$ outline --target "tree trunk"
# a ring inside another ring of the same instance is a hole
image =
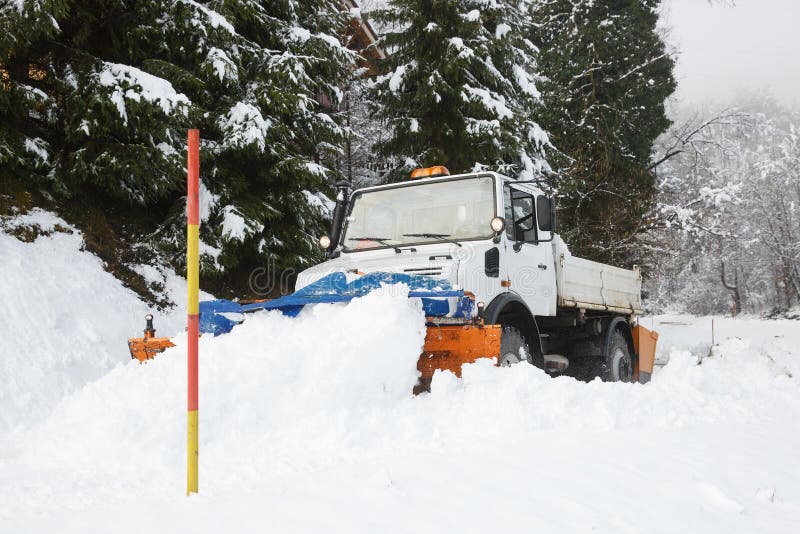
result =
[[[735,318],[741,310],[741,296],[738,284],[738,269],[734,268],[734,280],[732,284],[727,282],[725,268],[725,263],[724,260],[721,264],[721,280],[724,287],[732,292],[733,302],[733,309],[732,314]]]

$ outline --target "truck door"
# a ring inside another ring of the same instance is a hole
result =
[[[536,217],[536,196],[533,192],[510,186],[504,188],[505,217],[507,221],[504,258],[505,270],[503,274],[509,284],[508,289],[521,297],[534,315],[555,316],[556,308],[555,289],[556,285],[550,232],[545,237],[538,228]],[[540,243],[539,239],[549,239]]]

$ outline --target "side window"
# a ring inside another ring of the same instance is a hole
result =
[[[510,240],[515,240],[515,235],[513,213],[511,197],[511,187],[503,187],[504,203],[505,211],[504,215],[506,222],[506,237]]]
[[[505,216],[507,223],[507,238],[517,241],[536,241],[535,214],[535,203],[533,195],[523,191],[511,188],[505,190],[504,198],[505,202]]]

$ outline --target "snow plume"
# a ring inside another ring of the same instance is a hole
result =
[[[131,66],[114,63],[104,62],[102,68],[96,75],[96,80],[101,86],[113,88],[110,99],[115,105],[120,116],[126,124],[128,118],[126,108],[126,100],[140,102],[144,100],[160,107],[164,114],[169,115],[177,111],[187,114],[190,101],[184,94],[176,92],[170,82]]]
[[[259,109],[253,105],[238,101],[230,110],[227,116],[220,119],[219,125],[225,134],[224,146],[237,147],[244,146],[255,143],[262,152],[265,148],[267,131],[271,126],[270,119],[264,119]]]

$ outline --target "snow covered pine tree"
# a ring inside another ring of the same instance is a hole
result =
[[[405,178],[413,167],[441,164],[456,172],[484,169],[529,178],[548,168],[543,155],[548,142],[547,135],[532,118],[540,100],[535,84],[535,49],[521,34],[522,12],[515,1],[450,0],[433,2],[422,0],[390,0],[385,8],[372,14],[382,27],[380,44],[388,55],[371,93],[373,115],[385,117],[390,133],[376,148],[391,160],[391,168],[384,179],[391,181]]]
[[[626,265],[643,262],[642,249],[634,240],[648,228],[648,216],[654,215],[656,188],[651,159],[655,139],[671,125],[665,113],[665,101],[677,87],[672,73],[674,63],[656,29],[659,0],[619,0],[610,2],[591,0],[528,0],[527,36],[540,48],[539,67],[544,81],[540,84],[544,100],[540,120],[562,157],[554,156],[551,162],[559,175],[560,213],[563,234],[575,253],[597,261]]]
[[[353,58],[336,37],[351,17],[335,0],[218,0],[200,3],[191,0],[124,2],[103,0],[85,2],[18,0],[0,6],[0,21],[5,31],[0,37],[0,160],[8,187],[22,188],[84,229],[88,242],[111,266],[140,261],[146,256],[130,257],[135,242],[151,256],[156,249],[175,267],[181,268],[185,141],[187,127],[200,127],[203,137],[203,279],[207,283],[220,273],[246,291],[245,272],[276,257],[278,267],[303,266],[316,254],[313,237],[321,230],[324,184],[328,169],[318,163],[326,151],[336,151],[343,134],[334,117],[317,104],[320,97],[337,102],[339,82],[351,74]]]

